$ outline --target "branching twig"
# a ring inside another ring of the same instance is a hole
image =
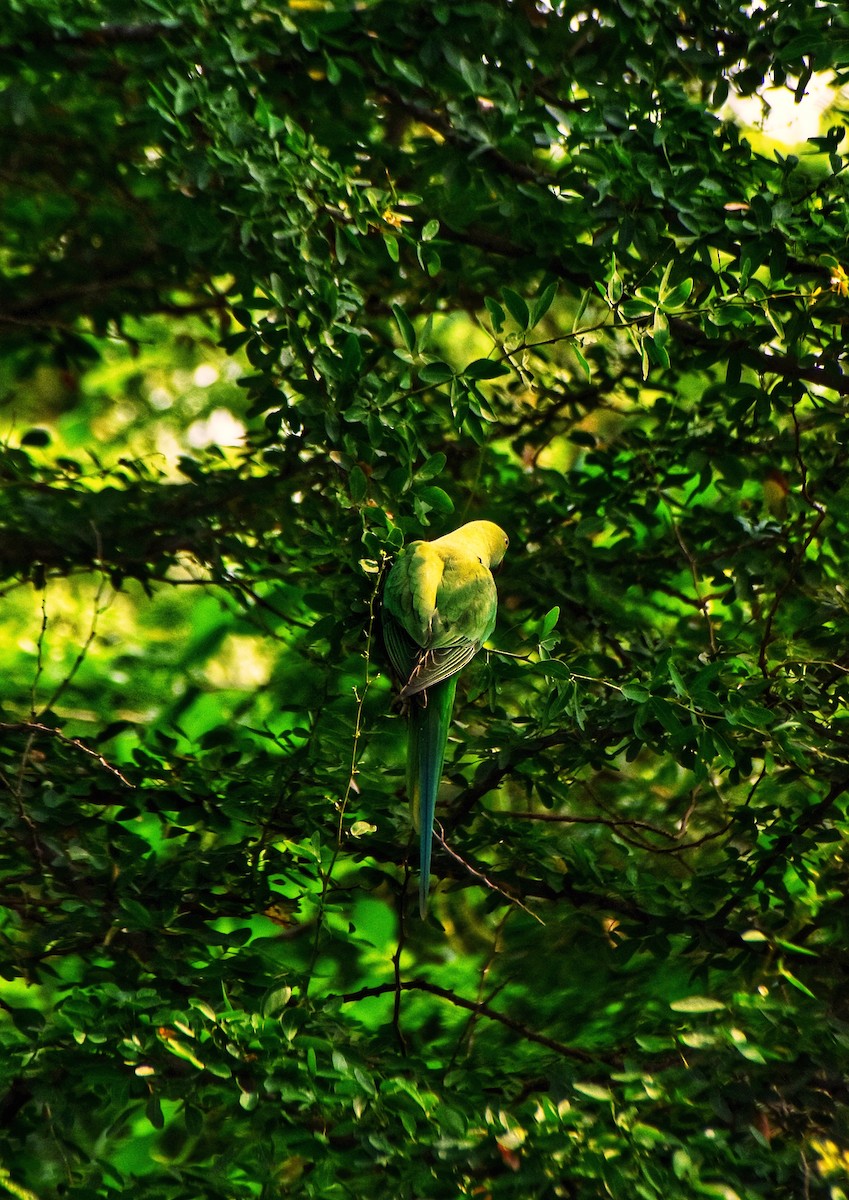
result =
[[[69,737],[56,729],[38,722],[30,721],[26,722],[0,722],[0,730],[20,732],[25,732],[34,736],[41,734],[53,737],[95,759],[103,769],[115,776],[121,783],[130,788],[135,787],[120,771],[106,760],[104,756],[86,745],[78,739]]]
[[[506,908],[497,926],[490,950],[486,960],[483,964],[478,989],[478,1002],[483,1002],[490,1006],[501,990],[507,986],[507,979],[489,991],[489,995],[484,1001],[484,991],[487,978],[499,952],[499,943],[505,926],[511,915],[511,908]],[[471,1013],[465,1029],[460,1036],[451,1057],[450,1064],[453,1067],[460,1053],[462,1046],[470,1044],[479,1013]]]
[[[422,979],[401,980],[397,986],[400,991],[423,991],[443,999],[455,1006],[503,1025],[527,1040],[543,1046],[566,1058],[587,1063],[602,1061],[618,1063],[618,1056],[601,1056],[570,1046],[527,1028],[520,1022],[491,1008],[486,1002],[469,1000],[447,989]],[[396,988],[396,982],[361,988],[358,992],[345,994],[337,998],[343,1003],[353,1003],[360,1000],[393,992]]]
[[[780,604],[795,580],[809,547],[817,535],[827,515],[825,507],[811,496],[808,487],[807,469],[801,453],[801,434],[796,411],[795,403],[791,409],[794,428],[795,456],[800,471],[802,496],[806,504],[817,514],[807,535],[802,543],[797,549],[783,584],[777,589],[764,621],[764,630],[759,649],[758,664],[764,678],[768,679],[770,674],[767,658],[774,623]]]
[[[523,820],[552,823],[598,825],[610,828],[631,845],[652,854],[677,854],[700,846],[723,835],[730,828],[731,822],[727,822],[718,829],[707,833],[687,843],[679,842],[680,834],[673,834],[649,823],[633,819],[621,819],[597,817],[580,817],[567,814],[553,813],[537,813],[512,810],[500,810],[489,815]],[[643,829],[677,844],[668,846],[656,847],[645,842],[625,838],[621,831],[622,827]]]
[[[711,658],[715,660],[718,651],[714,626],[710,615],[709,598],[704,596],[697,562],[682,534],[666,496],[659,492],[666,508],[677,542],[689,565],[698,607],[706,623]]]
[[[36,646],[36,659],[35,670],[30,689],[30,714],[33,722],[36,718],[36,695],[40,679],[43,671],[44,645],[48,624],[48,619],[46,601],[47,590],[46,585],[42,588],[41,601],[41,621]]]
[[[444,836],[444,830],[439,822],[434,822],[434,835],[436,839],[451,857],[465,868],[468,873],[481,881],[491,890],[502,896],[512,904],[521,909],[544,927],[545,922],[535,913],[512,895],[494,883],[484,874],[472,866],[449,846]]]
[[[352,793],[359,793],[359,788],[356,779],[361,748],[360,743],[362,735],[365,702],[371,683],[371,654],[376,618],[377,601],[383,573],[382,568],[377,574],[375,584],[369,600],[368,620],[365,635],[366,644],[362,656],[364,660],[364,678],[362,690],[354,689],[357,704],[356,708],[348,781],[339,808],[336,843],[326,870],[322,869],[320,859],[318,865],[322,878],[322,887],[318,905],[318,918],[309,969],[305,985],[305,996],[308,991],[313,971],[318,955],[327,896],[332,880],[333,871],[341,850],[344,836],[344,818]]]
[[[608,818],[596,816],[576,816],[568,814],[546,812],[542,813],[513,810],[500,810],[491,814],[500,818],[505,817],[514,819],[552,823],[598,825],[616,829],[621,825],[634,829],[642,829],[672,841],[676,841],[678,836],[642,820],[621,818]]]
[[[779,836],[770,851],[766,853],[744,882],[719,909],[711,919],[713,924],[722,923],[754,889],[756,884],[770,871],[775,864],[782,860],[796,838],[818,823],[821,818],[825,817],[838,798],[846,792],[849,787],[849,779],[841,779],[833,784],[822,800],[812,805],[801,814],[793,829]],[[754,785],[752,791],[760,781],[760,776]]]
[[[113,602],[115,595],[114,591],[106,603],[100,604],[107,585],[107,576],[102,573],[94,600],[94,607],[91,623],[87,637],[80,649],[74,662],[68,672],[42,707],[40,715],[43,716],[50,711],[67,688],[82,665],[95,638],[100,617]],[[98,532],[94,530],[98,543],[98,561],[102,561],[102,549]],[[46,612],[43,627],[43,633],[46,629]],[[41,649],[41,638],[39,644],[39,660]]]
[[[392,1024],[398,1040],[402,1055],[406,1057],[407,1047],[400,1022],[402,985],[400,967],[400,961],[406,938],[405,913],[405,898],[408,886],[410,874],[409,868],[405,866],[403,886],[400,891],[398,907],[399,933],[395,950],[392,957],[392,961],[395,984],[395,993]]]

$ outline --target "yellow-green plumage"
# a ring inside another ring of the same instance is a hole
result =
[[[474,521],[432,542],[415,541],[401,551],[387,578],[383,601],[384,638],[392,664],[402,681],[400,696],[408,705],[409,727],[408,760],[408,792],[413,808],[414,820],[420,832],[420,909],[424,917],[427,907],[434,809],[444,760],[458,671],[471,660],[494,630],[498,597],[490,568],[499,565],[509,542],[503,530],[491,522]]]

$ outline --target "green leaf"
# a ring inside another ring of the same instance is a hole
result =
[[[160,1101],[158,1096],[152,1094],[148,1099],[145,1108],[145,1115],[152,1126],[156,1129],[163,1129],[165,1122]]]
[[[538,637],[542,639],[548,636],[552,631],[556,625],[560,615],[560,606],[557,605],[550,609],[541,622]]]
[[[439,233],[440,223],[437,219],[431,219],[423,227],[421,236],[423,241],[430,241]]]
[[[571,342],[570,348],[581,369],[588,380],[591,378],[591,369],[589,364],[576,342]]]
[[[419,370],[418,375],[419,379],[424,383],[439,385],[448,382],[453,379],[454,373],[452,369],[447,363],[441,362],[433,362],[428,364]]]
[[[506,363],[485,359],[477,359],[472,362],[464,369],[463,374],[472,379],[479,380],[487,380],[502,376],[510,373],[510,368]]]
[[[367,479],[365,474],[359,466],[354,466],[349,475],[349,488],[352,501],[356,504],[361,503],[365,498],[367,491]]]
[[[779,974],[796,989],[803,994],[815,1000],[817,997],[806,985],[793,974],[781,963],[778,968]]]
[[[592,293],[592,289],[586,289],[582,295],[572,323],[571,332],[575,332],[578,328],[581,320],[587,308]]]
[[[274,989],[268,994],[263,1003],[263,1014],[268,1017],[274,1018],[286,1007],[290,1000],[292,995],[292,989],[287,986],[282,986]]]
[[[499,334],[503,327],[506,317],[504,309],[491,297],[488,296],[484,298],[485,306],[489,314],[495,333]]]
[[[645,334],[642,339],[642,346],[649,359],[650,363],[663,369],[668,368],[670,364],[670,359],[662,340],[651,334]]]
[[[528,328],[532,328],[537,325],[550,308],[556,296],[558,288],[556,283],[551,283],[544,290],[534,303],[530,315]]]
[[[664,309],[674,309],[679,307],[685,303],[692,293],[694,285],[693,279],[689,278],[683,281],[674,288],[663,298],[662,303]]]
[[[428,275],[432,278],[439,274],[442,266],[441,257],[434,247],[428,246],[422,246],[420,251],[423,264]]]
[[[362,365],[363,357],[359,339],[353,334],[349,334],[344,343],[342,352],[343,374],[346,379],[351,379],[357,377]]]
[[[597,1084],[590,1082],[576,1082],[572,1085],[574,1090],[589,1098],[604,1102],[609,1102],[614,1099],[613,1094],[609,1089]]]
[[[629,319],[654,314],[657,310],[657,305],[655,302],[645,299],[636,298],[623,301],[619,309],[623,316]]]
[[[781,938],[775,938],[776,944],[787,951],[809,957],[819,957],[817,952],[806,947]]]
[[[659,1145],[666,1145],[669,1141],[669,1135],[657,1128],[640,1122],[635,1122],[631,1128],[631,1134],[637,1143],[650,1148]]]
[[[667,668],[670,679],[676,692],[679,697],[687,697],[688,694],[685,682],[674,662],[670,659],[667,664]]]
[[[609,304],[612,306],[616,305],[622,298],[624,289],[622,280],[615,268],[614,263],[614,270],[608,282],[606,290],[606,294]]]
[[[169,1037],[162,1040],[166,1049],[173,1055],[190,1063],[198,1069],[203,1070],[205,1065],[197,1056],[191,1048],[179,1039],[173,1037]]]
[[[767,1061],[759,1048],[748,1043],[735,1043],[735,1048],[740,1055],[749,1061],[762,1064]]]
[[[709,997],[697,995],[693,995],[670,1002],[669,1006],[673,1011],[682,1013],[697,1014],[713,1012],[725,1009],[726,1005],[722,1002]]]
[[[527,330],[530,319],[530,312],[524,299],[516,292],[509,288],[502,288],[501,292],[505,307],[521,330]]]
[[[454,511],[454,504],[449,495],[441,488],[434,486],[430,486],[416,489],[416,495],[426,504],[435,511],[446,514],[450,513]]]
[[[420,481],[424,481],[432,479],[441,474],[447,462],[447,457],[443,452],[438,452],[430,456],[420,469],[416,472],[416,478]]]
[[[533,663],[532,668],[537,672],[549,677],[570,680],[573,678],[573,673],[566,663],[556,659],[547,659]]]
[[[391,306],[404,346],[412,355],[415,351],[416,345],[416,338],[415,331],[409,319],[403,309],[397,304]]]

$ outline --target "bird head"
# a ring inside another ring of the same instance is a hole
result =
[[[509,545],[509,539],[505,532],[495,523],[488,521],[473,521],[462,527],[462,533],[467,537],[470,544],[474,543],[475,549],[483,564],[491,568],[499,566]]]

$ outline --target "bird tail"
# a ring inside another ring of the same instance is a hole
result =
[[[414,824],[420,835],[420,868],[419,905],[422,918],[427,915],[434,812],[445,756],[447,740],[457,683],[456,675],[428,687],[423,703],[413,703],[410,711],[408,761],[408,794],[411,801]]]

